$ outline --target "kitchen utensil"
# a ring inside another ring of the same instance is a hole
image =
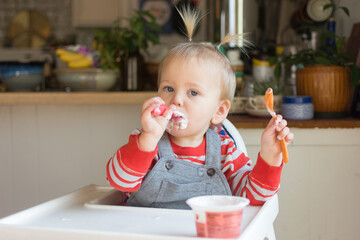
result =
[[[257,96],[250,97],[248,98],[247,107],[256,110],[266,110],[266,106],[265,102],[264,97],[263,95],[255,95]],[[278,95],[274,95],[276,96],[273,96],[273,110],[275,111],[279,111],[282,100],[282,96]]]
[[[168,108],[165,104],[163,104],[158,107],[154,108],[151,112],[151,114],[155,115],[156,116],[162,116],[164,113]]]
[[[246,113],[252,116],[257,117],[267,117],[269,113],[268,112],[266,109],[253,109],[247,106],[246,109]]]
[[[46,16],[42,13],[34,10],[22,10],[14,15],[11,20],[9,26],[7,35],[11,42],[13,46],[18,47],[22,47],[39,48],[44,46],[51,33],[51,27],[50,22]]]
[[[272,88],[268,88],[268,89],[266,92],[264,97],[267,110],[270,114],[272,117],[276,119],[276,114],[273,109],[273,92]],[[280,142],[283,158],[284,162],[287,163],[289,158],[287,149],[285,141],[285,139],[281,139]]]
[[[187,117],[186,119],[184,115],[184,114],[176,110],[170,115],[166,115],[165,118],[167,118],[169,121],[170,119],[168,127],[171,128],[175,123],[178,124],[180,129],[184,129],[187,127],[188,123]],[[156,116],[162,116],[169,107],[168,107],[164,104],[161,105],[155,108],[150,113]]]

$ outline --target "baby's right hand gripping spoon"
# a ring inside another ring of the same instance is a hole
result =
[[[272,117],[276,119],[276,114],[273,109],[273,92],[272,88],[268,88],[266,92],[264,97],[265,99],[265,103],[267,110],[270,114]],[[285,139],[281,139],[283,140],[280,140],[281,148],[284,162],[287,163],[289,158],[288,153],[287,147],[286,146]]]

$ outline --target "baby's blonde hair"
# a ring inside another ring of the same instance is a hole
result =
[[[211,67],[217,67],[220,74],[222,83],[221,96],[221,100],[227,99],[232,101],[235,93],[236,85],[236,78],[229,61],[225,55],[219,50],[220,46],[230,42],[241,41],[245,45],[243,46],[251,45],[248,41],[244,39],[242,34],[228,35],[215,47],[210,44],[194,43],[192,40],[193,35],[200,18],[199,10],[190,8],[190,5],[183,5],[182,9],[177,9],[184,22],[189,42],[187,43],[181,43],[172,48],[164,58],[160,64],[158,78],[158,83],[160,82],[162,70],[174,59],[184,60],[186,62],[194,58],[196,58],[207,63],[212,63]],[[240,51],[245,52],[243,48],[240,48]]]

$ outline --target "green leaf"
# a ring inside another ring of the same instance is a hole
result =
[[[330,3],[329,4],[325,4],[323,8],[323,10],[325,10],[329,8],[333,8],[336,6],[334,4]]]
[[[351,70],[351,86],[352,88],[356,87],[356,85],[360,84],[360,68],[355,64],[353,64],[353,66]]]
[[[160,43],[159,38],[159,33],[161,28],[156,22],[156,18],[150,12],[138,10],[134,12],[131,18],[120,18],[115,20],[111,29],[103,30],[94,30],[96,38],[96,43],[101,54],[100,58],[103,68],[119,68],[117,59],[122,59],[127,57],[132,52],[146,51],[149,46],[149,43],[156,44]],[[122,28],[119,24],[122,21],[126,21],[129,27]]]
[[[274,56],[269,58],[269,62],[270,66],[272,66],[278,63],[278,59],[277,56]]]
[[[338,7],[341,9],[345,12],[346,15],[350,17],[350,13],[348,8],[346,7]]]
[[[343,37],[339,38],[336,42],[336,48],[339,53],[341,49],[344,44],[346,39],[344,38],[346,37]]]
[[[279,95],[282,91],[284,84],[285,83],[281,83],[279,79],[273,78],[260,82],[255,82],[254,85],[254,95],[264,95],[266,91],[270,86],[273,90],[274,95]]]
[[[317,56],[316,55],[315,60],[318,64],[328,65],[332,65],[331,61],[327,58],[321,56]]]
[[[275,67],[274,71],[274,75],[278,80],[280,78],[282,70],[281,68],[281,64],[277,64]]]

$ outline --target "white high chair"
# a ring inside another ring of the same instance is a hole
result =
[[[258,219],[248,226],[248,228],[256,228],[258,235],[257,237],[252,236],[251,239],[260,239],[276,240],[276,238],[273,223],[279,211],[278,206],[278,198],[277,193],[272,199],[268,200],[260,210],[260,211],[265,213],[262,214],[262,218]],[[226,132],[235,142],[235,146],[247,156],[248,155],[245,144],[239,132],[233,124],[227,119],[225,119],[222,124],[223,127]],[[247,231],[239,238],[244,239],[250,239],[247,235]],[[273,205],[270,209],[268,205]],[[261,230],[258,226],[262,226]]]
[[[233,124],[227,119],[225,119],[222,123],[222,125],[227,134],[234,140],[235,144],[235,146],[247,156],[249,156],[248,155],[245,144],[239,132]]]

